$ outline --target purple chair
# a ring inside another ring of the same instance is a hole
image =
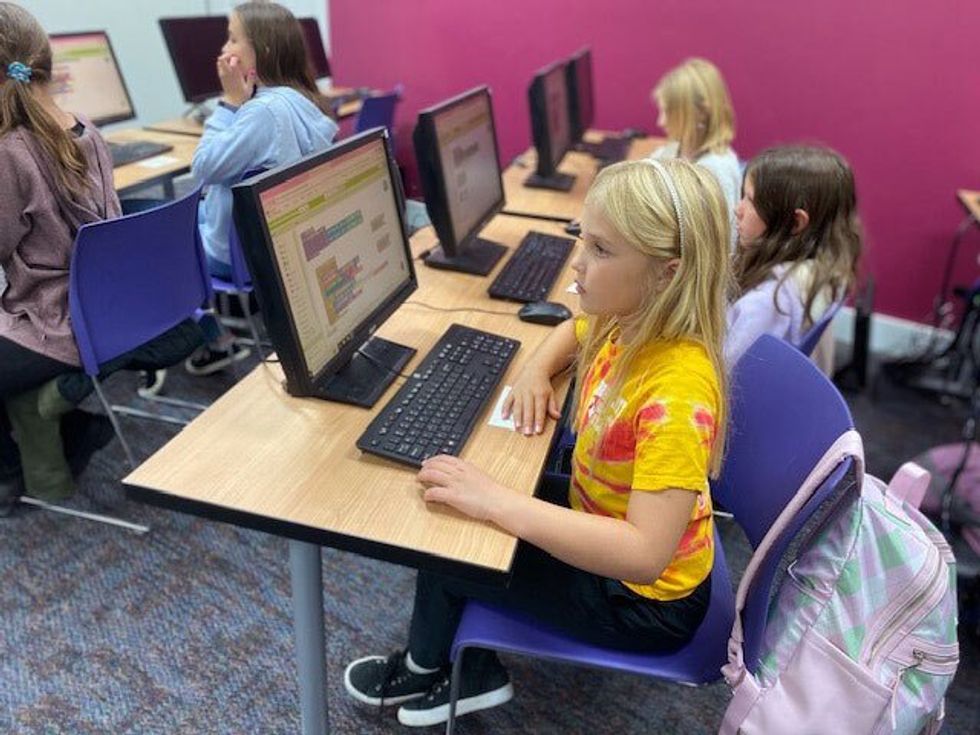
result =
[[[732,512],[754,548],[834,440],[854,426],[846,405],[830,381],[794,347],[772,336],[763,336],[745,353],[733,372],[731,383],[730,431],[723,472],[712,491],[714,497]],[[452,647],[453,666],[448,734],[453,731],[463,649],[478,647],[601,668],[611,668],[689,684],[704,684],[720,679],[722,666],[728,661],[727,646],[734,619],[734,599],[723,552],[716,532],[716,560],[712,575],[712,594],[707,617],[689,644],[670,655],[629,654],[580,643],[515,613],[472,600],[467,604]],[[743,621],[746,638],[746,660],[754,671],[779,558],[801,526],[842,483],[850,462],[844,462],[827,479],[770,556],[770,563],[749,596]]]
[[[249,301],[249,296],[254,289],[251,276],[245,259],[235,223],[232,221],[229,226],[228,237],[231,271],[231,280],[210,274],[211,287],[213,292],[237,296],[254,344],[259,353],[260,358],[264,359],[261,342],[255,320],[251,312]],[[248,172],[242,176],[242,181],[264,172],[264,168]]]
[[[392,140],[392,150],[394,150],[394,123],[395,109],[402,95],[403,86],[399,84],[394,88],[392,92],[376,96],[370,96],[363,99],[362,104],[354,125],[354,134],[359,133],[374,127],[384,127],[388,130],[389,136]]]
[[[85,225],[77,232],[70,270],[69,304],[73,330],[84,370],[92,380],[97,394],[122,444],[130,465],[136,467],[134,456],[115,417],[116,413],[183,424],[187,422],[126,407],[110,406],[98,378],[101,365],[152,340],[188,318],[194,318],[200,307],[211,300],[210,281],[198,234],[197,211],[201,190],[197,188],[185,197],[152,209],[115,219]],[[200,404],[157,397],[158,401],[184,408],[204,409]]]
[[[800,341],[796,346],[804,355],[810,357],[813,352],[823,335],[823,334],[843,305],[843,299],[840,299],[829,306],[820,318],[802,337]]]

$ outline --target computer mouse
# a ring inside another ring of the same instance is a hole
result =
[[[518,317],[523,321],[550,326],[554,326],[572,317],[572,312],[561,303],[543,301],[528,303],[518,311]]]
[[[581,223],[577,220],[573,220],[564,225],[564,231],[568,234],[576,237],[580,236],[581,232]]]

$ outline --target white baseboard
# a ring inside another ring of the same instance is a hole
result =
[[[918,354],[932,341],[939,345],[945,346],[953,337],[953,332],[947,329],[937,329],[914,321],[878,313],[873,313],[870,330],[870,352],[878,357],[897,357]],[[838,313],[832,325],[836,342],[848,345],[852,343],[855,313],[853,307],[844,306]]]

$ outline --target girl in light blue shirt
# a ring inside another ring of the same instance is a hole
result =
[[[329,102],[318,91],[310,73],[301,28],[289,10],[275,3],[250,1],[236,6],[229,17],[228,38],[215,63],[223,92],[218,108],[210,117],[192,163],[192,174],[207,188],[199,210],[199,227],[211,274],[230,279],[229,229],[232,225],[232,187],[249,171],[279,167],[331,146],[339,127],[329,116]],[[235,343],[230,334],[222,333],[215,320],[209,319],[203,324],[210,344],[186,361],[186,369],[193,374],[209,374],[247,356],[249,350]]]

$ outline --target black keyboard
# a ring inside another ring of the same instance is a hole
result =
[[[525,236],[520,245],[488,288],[490,297],[521,302],[533,302],[546,300],[551,289],[561,272],[574,246],[574,239],[531,231]]]
[[[439,454],[458,455],[520,345],[518,341],[453,323],[413,374],[375,418],[357,441],[356,446],[363,451],[417,467],[427,458]]]
[[[112,142],[108,144],[114,168],[158,155],[174,149],[172,145],[148,141],[134,141],[125,143],[118,143]]]
[[[632,142],[630,138],[626,137],[617,137],[607,136],[599,143],[585,143],[581,144],[581,149],[590,155],[608,164],[622,161],[626,159]]]

